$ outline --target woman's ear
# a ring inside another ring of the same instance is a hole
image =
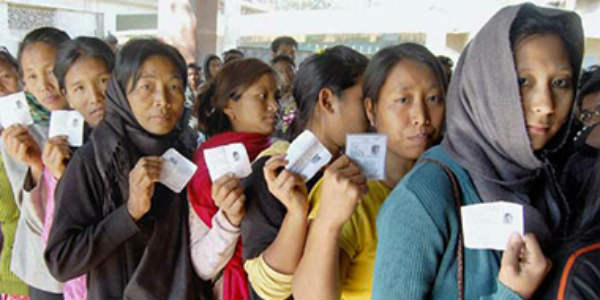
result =
[[[376,121],[375,106],[373,101],[371,98],[367,97],[364,101],[364,105],[365,111],[371,127],[376,128]]]
[[[223,111],[227,116],[230,120],[232,123],[236,118],[235,111],[233,108],[234,105],[233,100],[229,99],[223,109]]]
[[[318,94],[317,105],[320,109],[322,111],[325,113],[335,113],[334,105],[333,101],[335,101],[333,92],[328,88],[324,88],[320,90]]]

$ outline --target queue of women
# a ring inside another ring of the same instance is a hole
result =
[[[572,12],[523,4],[500,9],[463,50],[451,79],[438,60],[426,47],[410,42],[384,48],[370,58],[341,44],[306,58],[293,74],[295,41],[275,43],[274,54],[290,57],[273,59],[273,67],[255,58],[234,58],[221,65],[217,55],[208,56],[204,65],[207,82],[188,87],[188,64],[174,47],[153,39],[130,40],[115,54],[104,41],[91,37],[70,38],[63,30],[47,27],[35,29],[24,37],[15,60],[7,51],[0,52],[0,91],[2,96],[24,91],[33,125],[16,124],[2,129],[0,172],[0,214],[3,238],[0,266],[0,291],[3,299],[447,299],[595,299],[599,297],[600,243],[600,193],[596,171],[600,92],[600,70],[582,71],[584,37],[580,18]],[[512,234],[503,251],[465,247],[459,207],[501,201],[523,206],[524,235]],[[344,152],[348,134],[375,133],[386,137],[385,177],[378,180],[367,177],[358,163]],[[308,130],[334,158],[310,179],[287,168],[289,143]],[[212,179],[205,150],[241,142],[247,153],[253,172],[242,178],[231,174]],[[198,167],[184,190],[177,193],[160,182],[166,163],[163,154],[172,147]],[[83,147],[72,147],[65,136],[48,137],[52,111],[75,110],[85,119]],[[281,130],[282,98],[293,99],[293,120]],[[200,134],[207,139],[190,147],[190,137]],[[191,89],[192,105],[186,104],[186,91]]]

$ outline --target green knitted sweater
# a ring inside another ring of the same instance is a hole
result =
[[[2,233],[4,239],[0,256],[0,294],[4,294],[25,296],[29,296],[29,287],[14,274],[10,271],[10,267],[12,256],[13,243],[19,215],[19,210],[15,203],[11,187],[4,168],[4,163],[0,155],[0,220]]]

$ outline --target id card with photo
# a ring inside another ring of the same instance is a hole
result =
[[[67,136],[69,144],[74,147],[79,147],[83,145],[83,140],[84,126],[85,122],[83,116],[78,112],[74,110],[58,110],[53,112],[52,110],[51,115],[49,133],[50,138],[57,136]]]
[[[238,178],[244,178],[251,174],[252,170],[247,151],[242,143],[235,143],[204,150],[204,156],[211,180],[213,182],[229,173],[233,174]]]
[[[164,160],[159,182],[163,184],[173,191],[179,193],[184,189],[195,173],[197,168],[196,164],[189,160],[172,147],[161,156]]]
[[[26,126],[32,125],[34,122],[31,116],[28,104],[24,92],[19,92],[17,93],[11,94],[0,98],[0,123],[3,128],[7,128],[11,126],[16,124],[20,124]]]
[[[524,225],[523,206],[519,204],[501,201],[497,202],[485,203],[463,206],[461,209],[463,233],[465,247],[473,249],[483,249],[506,250],[511,233],[517,233],[522,236],[524,235]]]
[[[360,168],[364,174],[368,179],[381,180],[385,180],[385,163],[387,147],[387,138],[385,135],[377,134],[348,134],[346,141],[346,155],[359,165]]]
[[[327,165],[332,158],[332,154],[320,142],[310,131],[306,130],[296,138],[290,145],[286,154],[286,159],[288,162],[286,169],[298,174],[302,175],[305,181],[309,181],[316,173],[326,165]]]

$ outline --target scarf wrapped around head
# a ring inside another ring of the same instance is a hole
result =
[[[202,298],[202,294],[207,295],[208,285],[201,282],[193,270],[189,243],[188,203],[184,193],[176,194],[157,182],[152,200],[151,210],[138,221],[138,226],[149,233],[145,250],[133,273],[129,275],[128,282],[124,283],[123,299],[191,299]],[[142,156],[159,156],[172,146],[181,152],[181,147],[178,139],[179,133],[177,129],[164,136],[158,136],[145,131],[133,114],[124,90],[113,76],[107,87],[106,108],[106,117],[92,133],[91,141],[95,150],[96,165],[106,185],[106,190],[119,189],[119,193],[107,193],[103,205],[104,214],[108,214],[129,198],[129,173]]]
[[[565,43],[566,49],[577,61],[573,71],[574,81],[578,77],[583,51],[583,35],[580,18],[575,13],[556,9],[544,8],[529,4],[503,8],[486,24],[464,50],[459,60],[447,95],[447,132],[442,145],[452,158],[468,171],[479,195],[483,202],[508,201],[524,205],[525,230],[536,234],[539,239],[547,242],[566,220],[568,208],[565,200],[558,186],[554,170],[547,157],[549,153],[559,148],[565,141],[571,122],[567,122],[543,150],[536,153],[532,148],[526,127],[511,44],[509,36],[514,20],[537,14],[565,27],[567,33]]]
[[[195,212],[208,227],[212,229],[212,219],[219,209],[215,204],[211,194],[212,182],[205,161],[203,153],[205,149],[212,148],[233,143],[242,143],[247,150],[250,161],[253,161],[259,153],[270,146],[270,138],[266,135],[255,133],[231,132],[225,132],[212,137],[201,145],[194,155],[194,162],[199,166],[192,180],[188,185],[188,197]],[[245,300],[249,299],[249,289],[246,275],[243,266],[241,241],[238,241],[234,255],[226,265],[224,271],[224,293],[223,298],[226,300]]]

